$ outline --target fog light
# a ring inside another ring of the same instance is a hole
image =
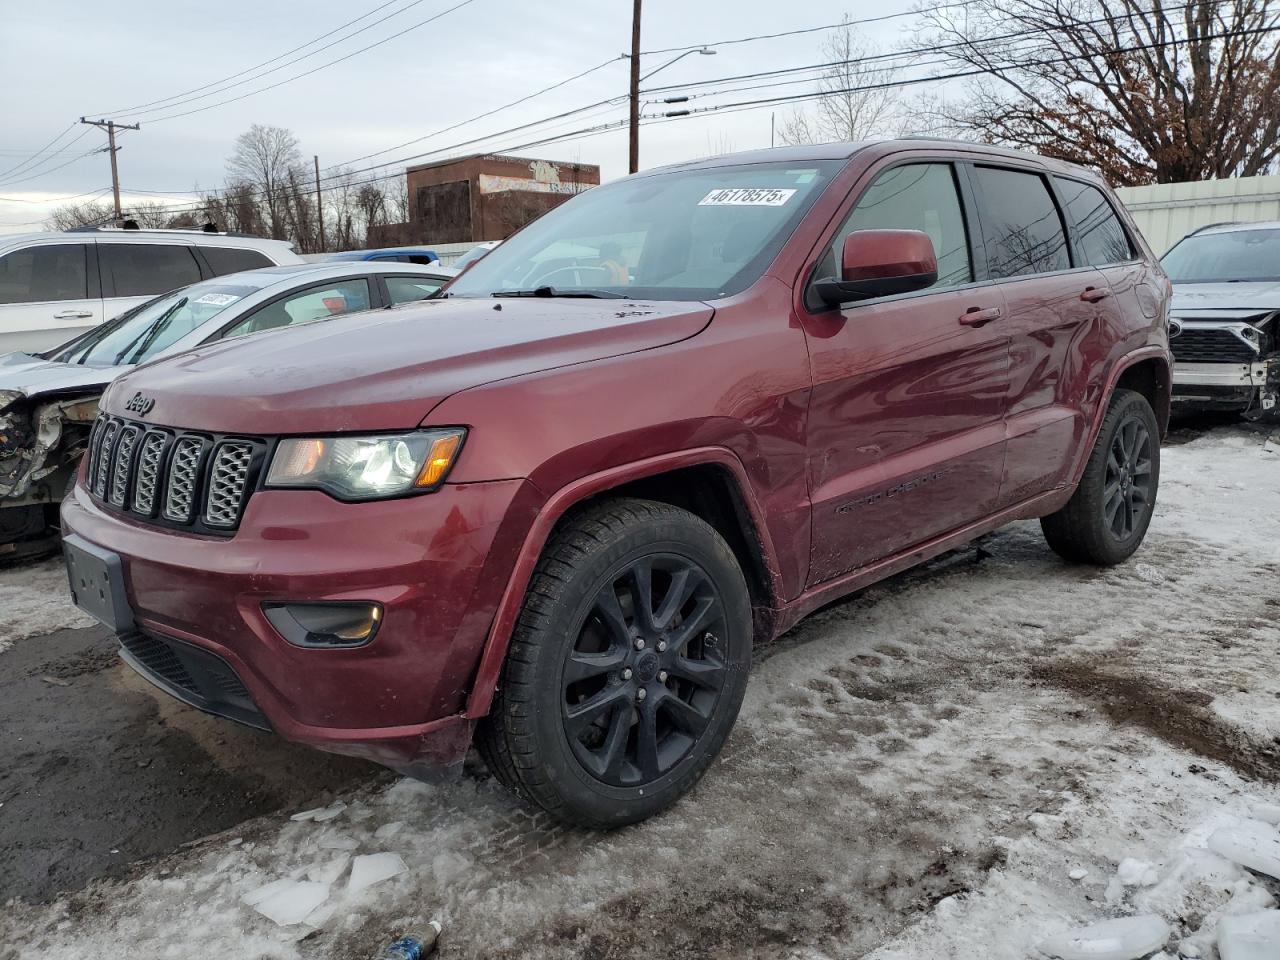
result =
[[[383,618],[380,604],[368,602],[333,601],[302,603],[269,602],[262,605],[265,616],[273,626],[288,642],[297,646],[322,648],[355,647],[371,642]]]

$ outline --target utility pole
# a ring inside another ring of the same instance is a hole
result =
[[[96,126],[107,131],[109,144],[107,149],[110,154],[115,218],[118,223],[121,219],[122,215],[116,153],[120,149],[116,146],[115,135],[116,129],[136,131],[140,129],[140,124],[119,124],[111,120],[101,120],[91,121],[82,116],[80,123]]]
[[[629,173],[637,173],[639,164],[639,104],[641,25],[641,0],[634,0],[632,40],[630,63],[630,116]]]
[[[317,212],[319,231],[319,238],[320,252],[326,252],[326,246],[324,233],[323,212],[320,183],[320,170],[318,162],[318,155],[313,155],[315,168],[316,190]]]

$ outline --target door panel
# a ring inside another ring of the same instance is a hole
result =
[[[809,339],[814,378],[809,417],[813,535],[810,583],[818,583],[933,538],[990,514],[997,498],[1005,446],[1003,416],[1008,380],[1008,334],[999,320],[977,327],[961,323],[960,317],[973,309],[1004,309],[1001,294],[996,287],[972,287],[850,307],[815,326]]]
[[[103,320],[103,306],[95,282],[91,284],[87,244],[80,242],[35,243],[0,255],[0,353],[15,351],[36,352],[50,349],[75,337]]]
[[[1000,505],[1010,505],[1066,483],[1075,453],[1084,441],[1088,421],[1080,401],[1088,394],[1087,376],[1096,367],[1091,359],[1109,311],[1108,298],[1094,303],[1080,297],[1086,290],[1106,287],[1105,277],[1097,270],[1086,268],[1054,274],[1010,280],[1000,283],[1008,307],[1007,330],[1011,338],[1008,422],[1009,441],[1000,493]]]

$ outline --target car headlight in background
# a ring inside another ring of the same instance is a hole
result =
[[[463,428],[436,428],[400,434],[283,439],[277,446],[267,475],[266,486],[321,489],[345,500],[367,500],[435,490],[443,483],[462,446],[467,431]]]

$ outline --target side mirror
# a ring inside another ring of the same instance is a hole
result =
[[[930,237],[920,230],[869,229],[855,231],[846,236],[842,250],[840,279],[824,278],[814,282],[814,292],[828,306],[837,306],[852,301],[910,292],[929,287],[937,281],[937,260]]]

